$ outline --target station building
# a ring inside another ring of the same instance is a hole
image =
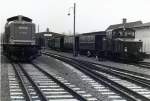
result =
[[[44,48],[44,47],[48,48],[48,40],[52,38],[52,37],[61,36],[61,34],[49,31],[50,30],[48,30],[44,32],[40,32],[36,33],[36,40],[37,44]]]

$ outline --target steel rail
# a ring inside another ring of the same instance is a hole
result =
[[[12,63],[12,65],[14,69],[18,79],[19,79],[19,82],[22,88],[23,92],[25,96],[26,101],[32,101],[32,99],[26,87],[23,79],[20,73],[15,65],[15,64]]]
[[[115,67],[105,65],[97,63],[91,62],[87,61],[89,62],[83,60],[79,60],[72,58],[61,55],[59,55],[59,56],[71,59],[75,61],[77,61],[81,63],[84,63],[84,65],[88,65],[86,64],[92,65],[92,68],[96,70],[102,70],[103,69],[107,71],[110,71],[122,74],[123,75],[125,75],[133,78],[134,79],[138,80],[145,83],[146,85],[146,83],[150,85],[150,75],[148,75],[144,74],[131,71],[123,69],[122,69]],[[98,65],[103,67],[101,68],[97,66],[94,65]],[[48,53],[43,53],[46,55],[48,55]],[[147,78],[142,78],[145,77]],[[52,52],[51,54],[53,54]],[[54,55],[56,55],[55,53]]]
[[[134,78],[135,79],[144,83],[145,83],[145,86],[146,84],[149,88],[150,84],[150,75],[143,74],[131,71],[123,69],[122,69],[115,67],[105,65],[97,63],[91,62],[87,61],[89,62],[83,60],[79,60],[72,58],[61,55],[59,55],[59,56],[74,60],[75,61],[77,61],[81,63],[84,63],[84,65],[88,65],[86,64],[93,65],[90,67],[96,70],[102,70],[102,69],[107,71],[111,71],[112,72],[117,73],[130,77],[132,77],[135,82]],[[101,68],[94,65],[98,65],[104,67],[106,68],[104,69],[105,68]],[[49,53],[44,53],[45,55],[49,55]],[[59,54],[50,53],[50,54],[57,55]],[[143,77],[147,77],[148,78],[143,78]]]
[[[149,69],[150,69],[150,65],[148,64],[138,63],[140,64],[133,64],[133,65],[144,68]]]
[[[126,70],[126,69],[117,68],[118,67],[108,66],[108,65],[104,65],[99,63],[95,63],[95,62],[87,62],[87,61],[84,61],[84,62],[90,63],[95,65],[98,65],[103,67],[105,67],[109,69],[113,69],[113,70],[116,70],[121,72],[125,72],[129,74],[133,74],[133,75],[141,76],[141,77],[147,77],[147,78],[150,78],[150,75],[146,75],[147,74],[137,73],[137,72],[133,72],[134,71]],[[83,61],[83,60],[82,60]]]
[[[138,62],[134,63],[130,63],[128,64],[132,65],[144,68],[149,69],[150,69],[150,62]]]
[[[137,63],[145,64],[150,66],[150,62],[139,62]]]
[[[82,64],[79,64],[79,62],[71,60],[70,58],[68,59],[64,57],[57,56],[56,54],[54,55],[52,55],[48,54],[51,56],[58,59],[68,63],[72,65],[83,72],[91,77],[97,81],[97,82],[102,83],[106,86],[106,85],[113,90],[115,90],[115,91],[120,93],[123,97],[125,96],[128,100],[137,101],[137,98],[141,100],[148,101],[150,101],[150,99],[147,98],[127,88],[115,82],[100,74],[94,71],[92,71],[88,68]],[[123,90],[120,90],[121,89]]]
[[[73,90],[61,82],[53,76],[44,70],[40,67],[33,63],[30,63],[40,71],[46,75],[46,76],[54,81],[63,88],[67,91],[73,96],[79,100],[82,101],[88,101],[86,99],[79,94],[77,93]]]
[[[111,69],[105,68],[101,68],[96,66],[91,63],[85,62],[85,63],[81,61],[78,62],[82,63],[83,63],[83,64],[88,66],[91,65],[91,69],[94,70],[105,72],[105,73],[113,75],[119,77],[119,78],[127,80],[133,83],[135,83],[143,87],[145,87],[149,89],[150,89],[150,79],[148,79],[136,76],[137,75],[132,75],[128,73],[126,73],[119,71]]]
[[[21,65],[22,64],[18,64],[18,65],[24,74],[33,86],[38,94],[39,96],[42,101],[48,101],[48,100],[44,94],[43,93],[38,86],[30,76],[27,72]]]

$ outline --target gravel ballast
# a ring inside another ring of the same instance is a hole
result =
[[[98,99],[98,101],[109,101],[111,100],[107,98],[109,97],[103,95],[94,88],[93,87],[93,86],[86,82],[82,80],[81,76],[85,75],[82,73],[81,72],[70,65],[67,64],[61,61],[48,56],[40,56],[42,57],[38,57],[35,61],[34,59],[34,63],[36,63],[36,64],[44,69],[50,73],[53,73],[58,75],[69,81],[70,83],[75,85],[81,89],[81,90],[85,91],[90,94],[94,97]]]

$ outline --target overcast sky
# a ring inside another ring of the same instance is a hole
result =
[[[127,18],[127,21],[135,21],[140,20],[144,22],[150,22],[150,12],[149,14],[150,6],[150,0],[0,0],[0,32],[4,32],[4,26],[8,17],[11,17],[17,15],[23,15],[32,18],[34,23],[37,25],[39,24],[40,28],[40,31],[45,31],[47,27],[49,27],[51,32],[52,31],[60,33],[64,32],[68,33],[73,31],[73,10],[70,10],[71,15],[69,17],[67,14],[70,7],[73,7],[73,3],[76,2],[77,7],[76,12],[76,32],[82,33],[83,32],[100,31],[105,30],[108,26],[112,24],[120,23],[122,22],[122,18]]]

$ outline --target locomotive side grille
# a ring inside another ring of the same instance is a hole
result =
[[[30,45],[35,45],[35,41],[33,40],[12,40],[12,42],[10,43],[15,44],[26,44],[24,45],[28,44],[26,45],[32,44]]]
[[[126,42],[125,45],[126,48],[127,46],[127,52],[131,53],[135,52],[139,52],[142,47],[142,42]]]

